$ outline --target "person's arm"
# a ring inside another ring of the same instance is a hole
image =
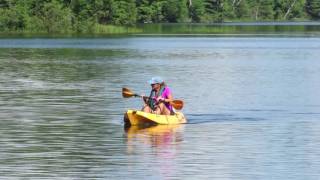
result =
[[[142,98],[145,104],[149,103],[148,102],[149,97],[148,97],[144,95],[142,95]]]
[[[173,99],[173,97],[171,91],[167,86],[165,90],[163,93],[163,96],[165,97],[160,97],[156,100],[160,102],[161,101],[166,102],[167,103],[172,101]]]
[[[164,102],[168,102],[167,103],[172,101],[173,99],[173,97],[171,93],[169,94],[168,95],[166,99],[164,99]]]

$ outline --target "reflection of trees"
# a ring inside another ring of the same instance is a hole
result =
[[[0,61],[2,73],[13,72],[17,73],[23,77],[31,77],[35,79],[48,81],[61,82],[90,80],[96,78],[101,78],[113,76],[117,76],[120,69],[118,65],[112,61],[116,58],[120,58],[126,55],[126,51],[108,50],[76,49],[6,49],[4,50],[0,50],[0,58],[6,59]]]
[[[241,24],[233,23],[235,24],[229,23],[231,24],[220,24],[222,25],[216,24],[210,25],[202,24],[204,25],[194,24],[184,24],[180,25],[162,24],[148,24],[138,25],[144,29],[145,33],[149,33],[180,34],[184,34],[188,33],[193,34],[197,33],[206,34],[246,34],[277,33],[281,34],[290,32],[305,33],[316,31],[319,31],[319,26],[315,25],[305,25],[301,23],[296,23],[286,25],[286,24],[259,23],[245,24],[246,23]],[[312,29],[309,28],[312,27]]]
[[[2,104],[7,107],[6,118],[45,118],[43,119],[65,117],[75,119],[93,114],[98,115],[104,114],[111,111],[113,104],[119,102],[114,98],[118,95],[116,90],[117,86],[112,86],[122,73],[121,64],[115,61],[126,54],[124,51],[110,50],[75,49],[0,49],[0,83],[0,89],[2,93],[1,98],[7,101],[0,101],[0,105]],[[15,111],[12,109],[19,109],[19,107],[24,110],[20,111]]]

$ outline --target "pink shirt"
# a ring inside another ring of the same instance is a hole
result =
[[[162,98],[168,99],[171,94],[171,91],[169,87],[165,87],[165,88],[162,94]],[[171,112],[173,109],[172,105],[169,104],[171,103],[165,103],[166,106]]]

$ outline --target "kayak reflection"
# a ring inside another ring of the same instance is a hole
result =
[[[129,149],[136,145],[141,143],[146,145],[150,145],[153,147],[163,147],[172,145],[183,141],[183,135],[184,125],[182,124],[175,124],[173,125],[159,125],[143,127],[139,126],[132,126],[125,128],[125,131]]]

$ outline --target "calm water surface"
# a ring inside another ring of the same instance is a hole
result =
[[[319,60],[320,48],[320,38],[315,37],[171,37],[125,37],[121,38],[69,39],[0,39],[0,179],[174,179],[320,179],[320,64]],[[184,113],[189,121],[188,124],[176,126],[159,126],[142,129],[134,128],[124,129],[122,120],[125,109],[141,107],[141,99],[122,99],[121,88],[126,86],[138,93],[147,94],[150,88],[147,82],[154,75],[162,76],[173,90],[174,96],[185,101]]]

